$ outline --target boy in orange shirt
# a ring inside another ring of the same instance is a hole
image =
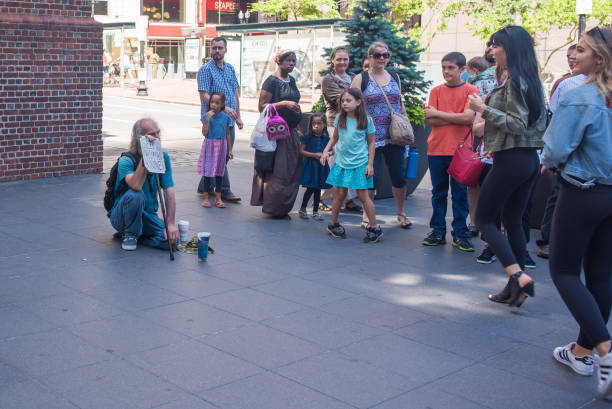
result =
[[[445,83],[432,89],[429,98],[429,105],[425,107],[425,117],[431,126],[432,130],[428,139],[428,154],[429,168],[432,184],[432,200],[433,212],[430,222],[431,231],[423,241],[424,245],[433,246],[445,243],[446,227],[447,198],[450,183],[452,201],[453,217],[452,226],[453,246],[463,251],[473,252],[474,249],[469,239],[469,233],[466,221],[469,211],[467,196],[467,188],[448,175],[447,171],[457,147],[470,132],[475,113],[469,109],[468,95],[478,95],[478,91],[475,86],[465,83],[461,78],[461,72],[465,69],[466,59],[462,53],[452,52],[443,57],[441,65]]]

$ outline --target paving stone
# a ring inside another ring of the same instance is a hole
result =
[[[402,375],[409,381],[411,388],[422,386],[426,383],[455,372],[474,363],[473,361],[451,353],[408,340],[393,334],[386,334],[378,337],[371,338],[340,349],[339,352],[353,359],[359,359],[386,370],[390,370]]]
[[[124,314],[119,316],[91,322],[80,324],[70,327],[70,331],[103,349],[108,352],[124,355],[140,351],[144,351],[184,340],[187,337],[174,331],[150,322],[140,317],[130,314]]]
[[[146,409],[177,400],[186,394],[175,386],[161,378],[122,360],[114,359],[111,360],[48,376],[42,380],[45,385],[68,399],[82,409],[100,409],[117,408]]]
[[[15,338],[7,339],[0,343],[0,359],[5,362],[24,371],[33,376],[39,376],[71,369],[109,359],[110,355],[102,349],[91,345],[68,331],[63,329],[57,329]]]
[[[188,395],[184,397],[184,398],[163,404],[150,409],[218,409],[218,407],[211,404],[202,399],[192,395]]]
[[[406,393],[375,406],[372,409],[439,409],[487,409],[489,408],[464,398],[441,391],[435,388],[425,386]]]
[[[481,364],[477,364],[447,376],[429,385],[448,393],[472,400],[482,405],[490,407],[500,407],[506,409],[524,409],[543,408],[576,409],[590,400],[570,389],[558,388],[552,388],[542,383],[508,372],[496,369]],[[503,404],[499,400],[503,398]]]
[[[203,271],[191,270],[170,271],[164,270],[146,270],[136,277],[140,280],[188,298],[199,298],[241,288],[240,285],[215,277]]]
[[[231,313],[207,305],[192,300],[188,301],[157,307],[139,312],[138,315],[146,318],[147,320],[181,333],[191,337],[195,337],[205,335],[212,335],[246,325],[249,321]]]
[[[261,369],[254,365],[243,360],[199,342],[192,340],[157,348],[132,355],[127,359],[136,365],[193,393],[208,389],[259,373]]]
[[[256,286],[255,289],[269,294],[274,295],[305,305],[314,307],[334,301],[351,297],[356,294],[335,288],[323,285],[307,280],[295,277],[291,277],[286,279],[263,285]]]
[[[336,348],[378,335],[382,330],[368,326],[362,325],[334,315],[318,310],[306,309],[294,313],[264,321],[265,325],[272,327],[318,344],[328,348]]]
[[[323,305],[318,308],[327,312],[334,314],[361,324],[377,327],[388,330],[394,330],[424,320],[431,319],[431,316],[418,311],[388,303],[368,297],[358,296],[336,301]]]
[[[353,407],[285,378],[269,372],[265,372],[247,378],[200,393],[199,394],[219,407],[226,409],[307,409],[348,409]]]
[[[304,306],[270,295],[251,289],[240,289],[242,290],[231,291],[221,294],[213,295],[199,299],[205,303],[255,321],[260,321],[269,318],[283,315],[306,308]]]
[[[5,388],[0,388],[0,407],[4,409],[83,409],[76,406],[68,400],[62,398],[34,380],[27,381],[10,385]]]
[[[4,278],[0,290],[0,298],[6,303],[17,303],[33,301],[37,301],[44,298],[63,295],[76,294],[73,290],[55,281],[54,278],[41,274],[27,274],[23,275],[15,275]]]
[[[12,305],[0,306],[0,317],[3,317],[0,321],[0,339],[4,339],[38,332],[48,330],[57,326],[42,319],[36,315],[29,312],[18,306]]]
[[[269,268],[255,264],[239,261],[234,261],[234,262],[212,267],[206,271],[207,273],[219,278],[244,286],[252,286],[260,284],[273,282],[279,280],[286,279],[288,275],[277,271],[271,270]]]
[[[390,371],[376,367],[361,360],[352,359],[334,352],[329,352],[325,354],[313,357],[279,368],[274,371],[299,383],[353,406],[360,408],[368,408],[398,395],[408,390],[409,381],[403,377]]]
[[[15,384],[27,381],[28,378],[24,371],[13,366],[7,364],[3,362],[0,362],[0,395],[2,389]]]
[[[322,347],[313,343],[274,329],[255,323],[215,335],[201,338],[200,341],[265,368],[273,368],[293,362],[324,351]]]

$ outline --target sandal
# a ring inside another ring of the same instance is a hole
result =
[[[222,202],[217,202],[219,201],[215,202],[215,206],[219,208],[226,208],[226,205]]]
[[[304,219],[308,219],[308,215],[306,211],[304,210],[299,210],[299,214],[300,218]],[[314,213],[313,216],[314,218]]]
[[[405,213],[403,213],[397,215],[397,219],[400,224],[400,227],[404,229],[407,229],[411,227],[412,226],[412,222],[407,218]]]
[[[319,207],[319,211],[326,212],[330,212],[331,210],[332,209],[328,206],[322,201],[321,200]]]
[[[211,206],[211,204],[209,200],[207,199],[203,201],[202,200],[201,206],[203,207],[210,208]]]
[[[367,230],[370,226],[369,222],[365,221],[362,221],[360,225],[360,227]]]
[[[353,200],[350,200],[346,202],[343,210],[350,212],[362,212],[362,207],[356,204]]]
[[[314,213],[312,216],[313,219],[318,220],[322,220],[324,219],[322,215],[319,213]]]

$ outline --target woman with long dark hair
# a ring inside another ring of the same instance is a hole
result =
[[[544,137],[543,163],[547,167],[558,172],[560,188],[552,223],[550,247],[550,275],[564,302],[580,326],[580,331],[576,342],[556,348],[553,352],[554,358],[581,375],[590,375],[594,372],[592,351],[596,348],[598,355],[595,359],[598,371],[597,398],[612,398],[612,369],[611,336],[607,327],[612,305],[612,72],[612,29],[595,27],[584,34],[578,43],[573,74],[583,74],[587,76],[586,84],[565,93]],[[585,285],[581,280],[581,267],[584,267]]]
[[[493,156],[494,162],[491,170],[483,182],[477,206],[476,223],[509,276],[506,286],[500,293],[488,296],[491,301],[519,307],[527,296],[534,296],[534,280],[525,273],[526,240],[522,224],[522,216],[528,203],[533,185],[537,178],[540,167],[537,150],[543,146],[542,137],[546,127],[545,97],[539,75],[533,39],[521,26],[507,26],[491,35],[492,51],[498,66],[506,67],[508,78],[492,91],[486,105],[478,96],[469,96],[470,109],[480,113],[485,120],[484,147],[488,154]],[[500,231],[495,221],[500,214],[507,236]]]

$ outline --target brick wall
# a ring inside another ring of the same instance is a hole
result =
[[[91,18],[91,0],[1,0],[0,5],[0,182],[7,181],[98,172],[102,172],[102,26]]]

